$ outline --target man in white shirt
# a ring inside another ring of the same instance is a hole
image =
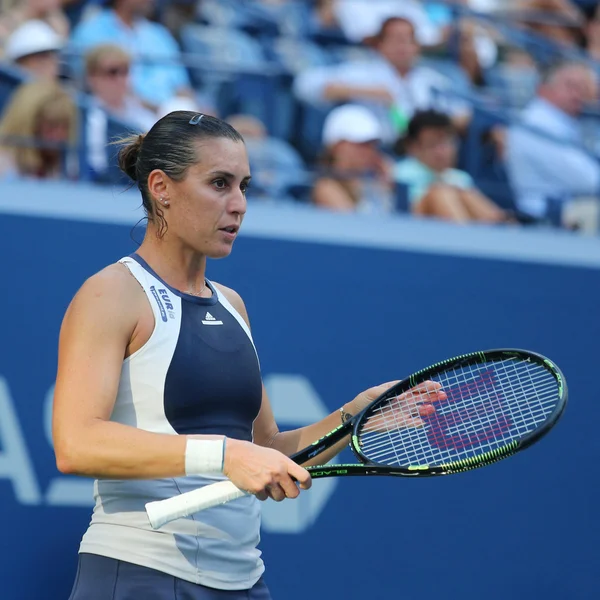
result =
[[[506,158],[508,174],[516,194],[519,209],[535,217],[546,218],[553,204],[567,206],[570,202],[579,198],[600,198],[600,160],[585,148],[581,123],[578,118],[597,85],[594,73],[585,65],[570,62],[562,64],[552,69],[544,79],[536,96],[524,110],[519,121],[510,127],[507,137]]]
[[[417,110],[434,108],[450,114],[456,127],[461,131],[470,119],[470,110],[465,103],[442,93],[446,90],[451,90],[454,84],[451,80],[430,68],[416,64],[420,53],[420,48],[415,35],[415,28],[409,20],[398,17],[391,17],[384,22],[373,43],[375,52],[371,60],[351,62],[331,67],[322,67],[308,70],[297,77],[293,87],[297,97],[312,104],[327,103],[359,103],[367,106],[380,120],[383,130],[383,141],[388,144],[404,133],[407,123]]]
[[[372,36],[377,35],[383,22],[390,17],[403,17],[412,22],[415,27],[417,41],[423,45],[435,45],[441,41],[441,32],[430,19],[422,3],[417,0],[376,0],[337,0],[334,4],[334,13],[346,37],[353,42],[360,43]]]

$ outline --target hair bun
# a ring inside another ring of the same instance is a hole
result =
[[[145,134],[141,134],[131,136],[120,141],[123,145],[118,154],[118,165],[121,171],[122,171],[131,179],[136,182],[138,181],[138,174],[137,165],[139,156],[145,136]]]

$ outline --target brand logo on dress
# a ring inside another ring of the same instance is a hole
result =
[[[150,289],[157,303],[160,313],[162,321],[167,322],[167,314],[170,319],[175,319],[174,307],[169,297],[166,289],[162,289],[156,290],[155,286],[151,286]]]
[[[221,320],[217,320],[210,312],[207,312],[205,316],[204,320],[202,320],[202,324],[207,325],[223,325],[223,323]]]

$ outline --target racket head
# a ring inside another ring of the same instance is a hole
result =
[[[549,359],[531,351],[516,349],[496,349],[462,355],[441,362],[415,373],[392,387],[357,416],[351,439],[351,448],[361,462],[373,474],[413,476],[434,476],[463,472],[493,463],[512,455],[541,439],[559,420],[566,406],[568,395],[566,381],[558,366]]]

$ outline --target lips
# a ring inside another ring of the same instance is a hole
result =
[[[223,232],[228,239],[232,240],[236,238],[239,230],[239,225],[230,225],[220,228],[219,227],[219,231]]]

